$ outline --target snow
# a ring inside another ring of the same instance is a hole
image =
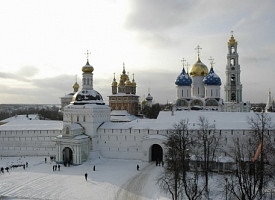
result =
[[[63,125],[63,121],[45,120],[21,120],[15,119],[17,120],[12,120],[5,124],[0,126],[0,131],[5,131],[5,130],[9,131],[16,130],[62,130]]]
[[[16,164],[24,164],[28,161],[28,166],[24,171],[23,167],[18,167],[11,170],[0,175],[0,199],[32,199],[49,200],[54,199],[65,200],[69,199],[80,200],[93,199],[97,200],[132,199],[136,198],[145,200],[149,199],[168,200],[165,194],[160,192],[155,180],[164,168],[158,167],[151,163],[130,160],[108,159],[101,158],[96,160],[90,160],[81,165],[66,167],[62,165],[60,171],[53,171],[52,166],[56,163],[50,162],[50,158],[47,158],[47,163],[44,162],[44,157],[1,157],[0,163],[0,167],[4,167]],[[88,173],[88,179],[86,182],[83,174]],[[138,163],[140,170],[135,169]],[[93,166],[97,169],[93,172]]]
[[[15,121],[24,120],[22,121],[31,120],[39,120],[39,116],[36,114],[29,114],[28,116],[26,115],[16,115],[14,116],[1,121],[2,122],[7,123],[11,121]]]
[[[204,117],[208,120],[210,124],[214,124],[216,130],[250,130],[251,128],[248,122],[248,117],[252,117],[256,114],[252,112],[225,112],[203,111],[173,111],[173,113],[170,111],[161,111],[159,114],[157,119],[137,119],[127,123],[119,123],[105,122],[100,128],[113,129],[136,129],[165,130],[169,130],[174,129],[174,125],[182,120],[188,120],[190,125],[189,128],[191,130],[196,130],[200,129],[199,124],[199,117]],[[272,124],[275,124],[275,113],[267,113],[272,118]]]

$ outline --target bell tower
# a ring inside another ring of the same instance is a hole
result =
[[[226,75],[226,79],[224,89],[225,87],[225,102],[234,102],[238,103],[242,102],[242,85],[240,81],[240,72],[241,72],[238,58],[237,47],[238,44],[233,35],[233,31],[232,30],[230,39],[228,42],[228,52],[227,56]]]

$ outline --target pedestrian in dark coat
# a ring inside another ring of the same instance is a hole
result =
[[[137,165],[137,171],[139,171],[139,165]]]
[[[87,181],[88,174],[86,172],[85,175],[85,180]]]
[[[95,164],[93,167],[93,171],[95,171]]]
[[[60,171],[60,165],[58,163],[58,171]]]

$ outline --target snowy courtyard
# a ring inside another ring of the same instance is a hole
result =
[[[59,170],[53,171],[53,166],[55,163],[50,161],[49,157],[45,164],[45,157],[1,157],[0,166],[6,168],[7,166],[25,164],[28,162],[28,167],[24,168],[20,166],[9,170],[0,175],[0,199],[14,199],[18,200],[22,199],[53,200],[58,199],[87,200],[85,199],[104,200],[143,199],[141,200],[152,199],[166,200],[169,199],[166,195],[160,192],[159,188],[156,184],[156,179],[161,172],[162,166],[157,166],[153,163],[144,162],[129,160],[107,159],[100,159],[88,161],[81,165],[66,167],[62,164]],[[84,173],[89,174],[86,182]],[[137,172],[137,165],[141,166]],[[92,170],[95,165],[95,171]]]

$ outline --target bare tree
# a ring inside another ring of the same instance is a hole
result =
[[[205,182],[205,188],[207,199],[209,195],[208,179],[209,173],[209,172],[213,170],[211,165],[216,157],[216,152],[219,144],[220,136],[215,134],[215,125],[210,123],[205,117],[200,116],[199,119],[199,125],[200,129],[199,131],[197,143],[198,149],[201,149],[203,153],[202,155],[203,167]]]
[[[257,113],[252,117],[248,118],[248,122],[252,130],[254,130],[253,140],[252,141],[252,145],[256,151],[258,145],[261,145],[261,147],[258,161],[256,162],[258,166],[258,171],[260,178],[259,187],[259,191],[262,196],[263,194],[263,189],[267,181],[267,178],[273,176],[271,175],[275,175],[271,172],[275,172],[273,163],[274,159],[275,146],[271,139],[271,135],[269,133],[270,129],[272,126],[272,122],[271,118],[269,114],[264,112],[260,112],[262,113]]]
[[[166,143],[165,142],[167,152],[165,160],[166,163],[163,174],[158,181],[158,183],[163,190],[170,194],[173,200],[183,199],[185,195],[189,200],[194,200],[198,199],[201,195],[203,190],[199,188],[198,179],[198,171],[188,174],[186,173],[189,169],[189,157],[188,152],[192,142],[191,137],[188,133],[188,120],[183,120],[174,125],[174,129],[170,131],[168,139]]]
[[[236,199],[243,200],[249,199],[248,200],[262,199],[264,196],[264,187],[267,185],[274,175],[274,165],[271,164],[271,159],[274,153],[274,143],[272,144],[271,138],[269,133],[269,129],[271,126],[271,120],[270,116],[266,113],[257,113],[252,117],[248,118],[248,122],[251,127],[253,134],[247,141],[247,137],[244,141],[235,140],[235,148],[236,172],[233,176],[233,173],[227,184],[228,193]],[[257,148],[257,153],[255,154]]]

